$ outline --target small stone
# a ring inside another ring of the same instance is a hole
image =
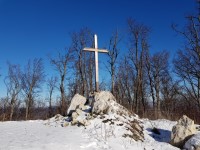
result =
[[[76,125],[78,122],[75,118],[71,123],[71,125]]]
[[[70,124],[68,122],[64,122],[63,125],[63,127],[66,127]]]
[[[79,115],[83,114],[82,113],[82,109],[81,111],[78,107],[78,109],[76,109],[76,113]]]
[[[87,126],[91,124],[90,122],[84,119],[83,120],[79,120],[79,124],[85,126]]]
[[[76,119],[78,116],[79,115],[75,112],[73,112],[72,115],[72,120]]]

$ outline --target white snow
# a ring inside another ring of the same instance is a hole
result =
[[[61,125],[66,119],[65,117],[59,116],[59,119],[52,118],[47,121],[40,120],[30,121],[16,121],[0,122],[0,150],[59,150],[63,149],[68,150],[101,150],[105,149],[110,150],[153,150],[175,150],[179,149],[168,144],[170,137],[170,133],[172,126],[176,123],[168,120],[159,120],[151,121],[147,119],[142,119],[144,126],[144,134],[145,138],[144,142],[131,140],[130,138],[125,138],[121,137],[122,132],[122,128],[118,126],[102,123],[100,119],[96,118],[91,121],[91,125],[84,127],[71,126],[63,127]],[[154,127],[158,128],[161,134],[159,135],[155,134],[150,130]]]

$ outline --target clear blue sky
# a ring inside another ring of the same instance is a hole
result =
[[[55,54],[57,50],[62,50],[64,47],[69,46],[70,42],[69,33],[78,30],[83,27],[88,27],[98,35],[99,43],[99,47],[105,46],[112,32],[116,29],[123,31],[125,31],[127,27],[126,20],[131,17],[139,21],[152,28],[152,32],[150,36],[151,51],[157,51],[165,49],[170,51],[172,55],[181,45],[181,41],[172,30],[169,26],[173,23],[176,23],[180,25],[185,25],[185,15],[193,13],[197,8],[196,0],[0,0],[0,74],[2,75],[0,78],[0,97],[5,96],[5,93],[3,80],[7,73],[7,67],[6,62],[8,61],[15,64],[19,64],[22,66],[27,63],[27,60],[40,57],[44,59],[46,70],[51,70],[47,58],[47,54]]]

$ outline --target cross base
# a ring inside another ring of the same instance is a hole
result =
[[[94,83],[96,84],[96,90],[95,88],[96,92],[99,92],[99,82]]]

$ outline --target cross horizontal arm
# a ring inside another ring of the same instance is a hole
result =
[[[108,53],[108,50],[104,49],[100,49],[90,48],[85,48],[82,50],[86,51],[90,51],[95,52],[95,51],[103,53]]]

